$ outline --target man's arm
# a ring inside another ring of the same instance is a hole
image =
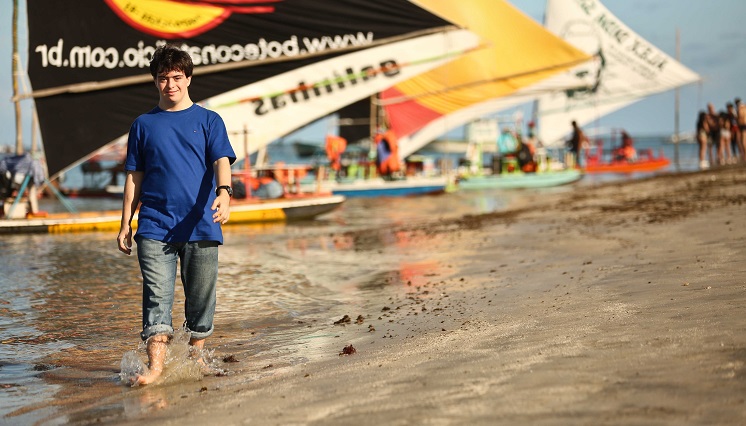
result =
[[[211,208],[216,212],[213,215],[213,221],[224,224],[229,220],[230,212],[230,196],[226,190],[220,190]],[[230,162],[227,157],[222,157],[214,162],[213,165],[216,178],[216,186],[231,186],[231,171]]]
[[[127,171],[124,188],[123,199],[122,215],[119,234],[117,238],[118,246],[119,250],[128,255],[131,254],[132,238],[132,231],[131,222],[135,212],[139,203],[141,187],[144,173],[139,171]]]

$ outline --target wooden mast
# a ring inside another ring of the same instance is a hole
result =
[[[679,127],[680,125],[679,120],[680,94],[680,90],[678,85],[675,90],[675,106],[674,129],[674,163],[677,170],[679,169],[679,153],[680,131]],[[675,52],[677,61],[680,61],[680,32],[678,28],[676,28],[676,50]]]
[[[18,0],[13,0],[12,45],[12,62],[13,90],[15,109],[16,144],[15,149],[16,155],[21,155],[24,151],[22,133],[22,126],[20,100],[18,100],[18,80],[20,77],[18,72],[20,64],[18,49]]]

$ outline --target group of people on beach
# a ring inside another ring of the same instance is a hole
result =
[[[713,165],[723,165],[746,161],[746,151],[744,143],[746,139],[746,104],[742,103],[741,98],[735,98],[733,103],[727,102],[724,110],[716,111],[714,104],[710,102],[707,106],[707,110],[701,110],[698,115],[696,126],[696,136],[699,147],[699,169],[706,169]]]

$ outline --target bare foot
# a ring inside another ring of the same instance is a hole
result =
[[[152,383],[160,377],[163,371],[167,350],[167,343],[170,337],[166,335],[157,335],[148,339],[146,352],[147,351],[149,362],[149,369],[147,373],[141,375],[139,374],[130,380],[131,386],[146,385]]]
[[[162,373],[162,370],[151,369],[147,374],[140,375],[136,375],[136,376],[130,379],[130,385],[134,387],[134,386],[145,385],[152,383],[160,377]]]
[[[203,354],[205,339],[199,339],[191,338],[189,342],[190,348],[190,358],[194,359],[200,369],[201,374],[205,376],[214,374],[213,369],[208,365],[204,359]]]

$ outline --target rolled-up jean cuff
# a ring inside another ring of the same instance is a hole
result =
[[[211,327],[208,331],[200,332],[192,331],[187,328],[190,334],[190,338],[198,340],[201,340],[206,338],[213,334],[214,328],[215,327]]]
[[[174,331],[172,326],[164,324],[156,324],[154,325],[148,326],[144,328],[140,335],[142,340],[144,341],[151,337],[156,335],[165,334],[171,336]]]

